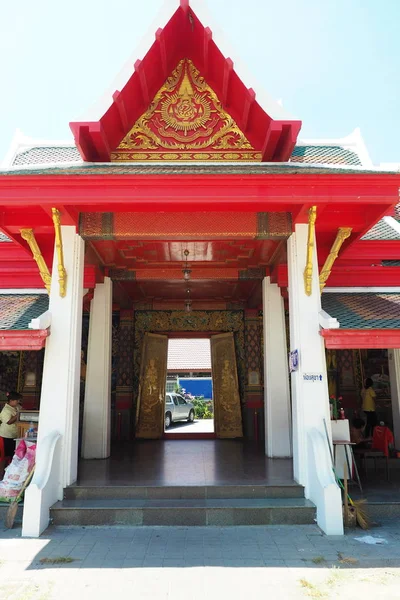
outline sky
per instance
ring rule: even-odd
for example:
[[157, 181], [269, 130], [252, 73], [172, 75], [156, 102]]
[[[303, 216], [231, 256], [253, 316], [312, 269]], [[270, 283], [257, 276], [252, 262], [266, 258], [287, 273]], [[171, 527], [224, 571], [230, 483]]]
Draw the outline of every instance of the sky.
[[[202, 0], [233, 51], [232, 59], [238, 58], [246, 65], [250, 78], [244, 82], [257, 91], [256, 81], [271, 95], [282, 102], [285, 109], [303, 122], [300, 138], [342, 138], [359, 126], [374, 164], [400, 161], [400, 102], [400, 36], [397, 29], [400, 19], [400, 0]], [[20, 129], [25, 135], [39, 139], [72, 141], [68, 123], [80, 117], [104, 93], [150, 27], [164, 0], [69, 0], [65, 2], [50, 0], [22, 0], [11, 2], [2, 1], [0, 31], [0, 163], [8, 149], [16, 129]]]

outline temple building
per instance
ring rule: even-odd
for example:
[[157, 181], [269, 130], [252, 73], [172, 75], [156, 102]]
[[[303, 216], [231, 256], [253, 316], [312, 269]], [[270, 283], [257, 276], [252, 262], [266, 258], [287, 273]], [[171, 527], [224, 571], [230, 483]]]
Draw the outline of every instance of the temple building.
[[[332, 471], [330, 451], [331, 427], [329, 397], [339, 398], [349, 420], [360, 407], [360, 392], [365, 376], [376, 382], [378, 416], [392, 427], [400, 445], [400, 217], [398, 168], [374, 167], [358, 129], [342, 140], [303, 140], [300, 121], [289, 116], [281, 105], [240, 77], [231, 58], [223, 54], [223, 41], [215, 38], [197, 3], [181, 0], [153, 37], [148, 49], [86, 118], [69, 123], [74, 139], [66, 143], [37, 141], [18, 135], [14, 141], [0, 175], [0, 392], [18, 389], [24, 396], [24, 409], [40, 409], [36, 471], [25, 497], [23, 523], [24, 536], [39, 536], [49, 524], [50, 511], [93, 464], [109, 464], [116, 452], [134, 452], [135, 447], [150, 449], [180, 441], [163, 441], [168, 338], [210, 339], [215, 418], [214, 447], [232, 442], [235, 448], [250, 447], [281, 482], [283, 470], [307, 509], [311, 507], [322, 530], [333, 535], [343, 533], [341, 494]], [[178, 483], [182, 486], [195, 484], [183, 471]], [[252, 480], [249, 469], [244, 483], [259, 485], [261, 478]], [[224, 466], [215, 458], [215, 469], [220, 477]]]

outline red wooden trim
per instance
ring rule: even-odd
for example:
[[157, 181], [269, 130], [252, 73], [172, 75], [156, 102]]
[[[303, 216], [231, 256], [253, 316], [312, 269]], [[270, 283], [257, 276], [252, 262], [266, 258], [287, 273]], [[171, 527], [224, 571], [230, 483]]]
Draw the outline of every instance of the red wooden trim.
[[27, 350], [31, 351], [36, 350], [40, 350], [45, 347], [45, 343], [46, 339], [49, 334], [49, 330], [45, 329], [46, 330], [0, 330], [0, 351], [6, 351]]
[[362, 174], [258, 174], [156, 175], [152, 174], [132, 175], [110, 175], [104, 174], [83, 176], [83, 171], [81, 175], [0, 175], [0, 196], [2, 204], [12, 200], [13, 206], [54, 205], [55, 198], [61, 204], [70, 204], [73, 197], [74, 206], [98, 206], [111, 203], [113, 210], [126, 210], [127, 203], [131, 210], [144, 210], [151, 213], [158, 206], [165, 210], [189, 210], [195, 210], [194, 205], [209, 206], [216, 211], [229, 206], [229, 210], [266, 210], [266, 202], [272, 202], [282, 209], [304, 203], [304, 197], [311, 197], [313, 203], [326, 202], [344, 204], [348, 207], [350, 203], [363, 206], [367, 204], [387, 205], [388, 209], [397, 203], [400, 175], [379, 174], [375, 175]]
[[364, 329], [360, 330], [354, 329], [323, 329], [319, 332], [324, 339], [326, 348], [333, 349], [371, 349], [394, 348], [400, 348], [400, 329]]

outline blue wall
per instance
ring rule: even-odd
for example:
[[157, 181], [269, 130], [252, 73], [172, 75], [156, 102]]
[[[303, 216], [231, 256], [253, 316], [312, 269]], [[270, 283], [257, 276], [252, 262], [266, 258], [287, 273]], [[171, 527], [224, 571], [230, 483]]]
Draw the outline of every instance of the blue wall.
[[198, 396], [203, 395], [205, 399], [212, 399], [212, 378], [184, 378], [180, 377], [179, 382], [180, 386], [186, 390], [186, 392], [191, 394], [194, 396]]

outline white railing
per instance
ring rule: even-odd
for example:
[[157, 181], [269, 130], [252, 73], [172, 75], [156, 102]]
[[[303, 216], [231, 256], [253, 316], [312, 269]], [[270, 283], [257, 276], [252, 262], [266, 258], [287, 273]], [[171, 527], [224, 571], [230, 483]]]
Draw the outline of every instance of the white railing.
[[22, 537], [39, 537], [42, 532], [46, 529], [49, 523], [50, 507], [58, 500], [62, 499], [62, 488], [60, 470], [61, 434], [58, 431], [54, 431], [42, 439], [38, 445], [37, 449], [35, 473], [30, 484], [26, 490], [24, 500], [22, 531]]
[[332, 462], [327, 444], [327, 440], [319, 430], [313, 428], [308, 433], [308, 486], [306, 486], [306, 496], [316, 505], [317, 511], [317, 523], [322, 530], [328, 535], [343, 535], [343, 530], [342, 502], [340, 489], [336, 482], [332, 468]]

